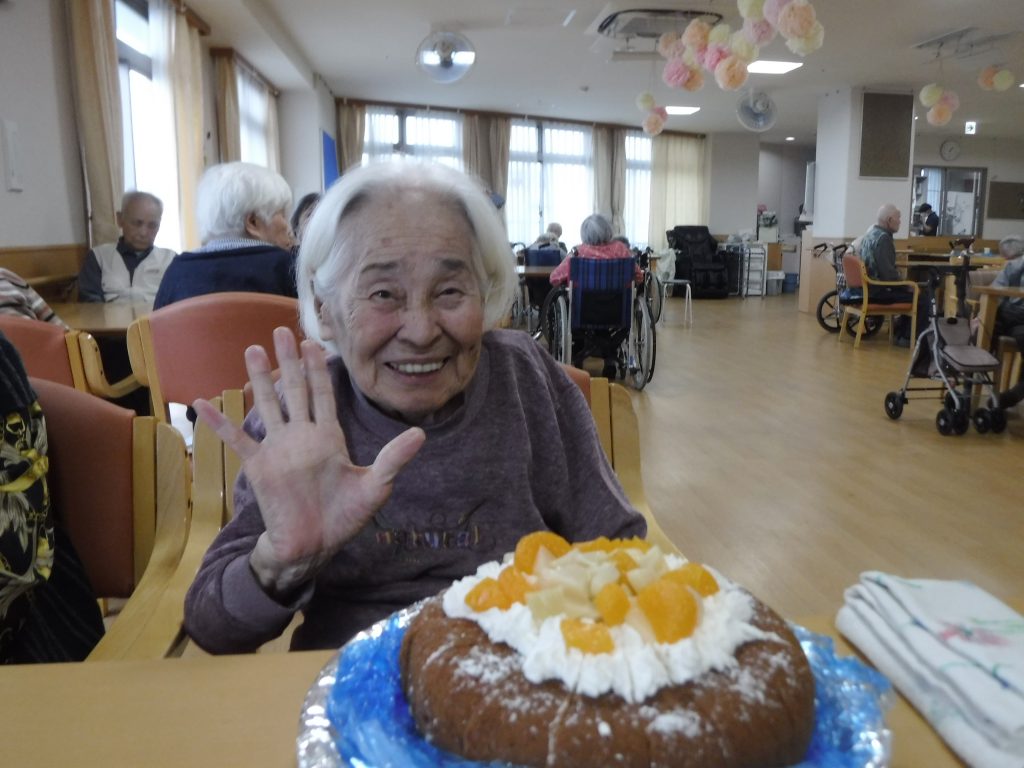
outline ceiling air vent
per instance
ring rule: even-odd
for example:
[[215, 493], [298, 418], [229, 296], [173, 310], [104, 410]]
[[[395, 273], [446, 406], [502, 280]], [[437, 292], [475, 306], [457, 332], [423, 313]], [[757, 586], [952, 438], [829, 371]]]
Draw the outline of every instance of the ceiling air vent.
[[600, 17], [596, 26], [596, 33], [612, 38], [629, 39], [635, 38], [658, 39], [663, 33], [671, 31], [682, 32], [692, 19], [701, 18], [711, 25], [717, 24], [723, 19], [722, 14], [701, 10], [665, 9], [638, 9], [619, 10]]

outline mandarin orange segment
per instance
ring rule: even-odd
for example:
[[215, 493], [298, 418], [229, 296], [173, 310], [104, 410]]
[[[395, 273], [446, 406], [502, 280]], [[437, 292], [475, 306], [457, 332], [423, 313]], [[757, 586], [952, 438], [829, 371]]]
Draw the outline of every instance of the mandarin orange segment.
[[605, 623], [610, 626], [617, 626], [624, 621], [630, 607], [629, 595], [623, 587], [616, 583], [609, 583], [602, 588], [594, 598], [594, 603]]
[[576, 648], [585, 653], [591, 654], [612, 653], [616, 647], [607, 625], [596, 623], [577, 618], [563, 619], [560, 626], [565, 644], [569, 648]]
[[533, 574], [539, 550], [543, 547], [555, 558], [561, 557], [570, 551], [571, 546], [567, 540], [552, 531], [536, 531], [521, 538], [516, 546], [513, 563], [516, 569], [525, 574]]
[[633, 537], [629, 539], [619, 539], [611, 542], [614, 547], [620, 549], [638, 549], [645, 552], [651, 549], [653, 545], [647, 540], [637, 537]]
[[575, 544], [574, 548], [582, 552], [594, 552], [592, 551], [609, 552], [616, 548], [614, 543], [606, 537], [602, 536], [598, 538], [588, 541]]
[[467, 594], [465, 600], [466, 604], [475, 611], [482, 612], [495, 607], [505, 611], [509, 608], [512, 602], [497, 580], [490, 577], [486, 577], [476, 584]]
[[533, 588], [524, 575], [513, 566], [506, 566], [499, 574], [497, 581], [501, 589], [509, 599], [511, 603], [525, 603], [525, 594]]
[[624, 576], [627, 572], [636, 568], [637, 564], [634, 558], [627, 552], [623, 550], [615, 550], [610, 556], [612, 561], [618, 569], [620, 576]]
[[699, 606], [696, 598], [688, 586], [680, 583], [676, 580], [662, 577], [645, 586], [637, 595], [637, 601], [654, 632], [657, 641], [663, 643], [674, 643], [691, 635], [698, 624]]
[[678, 569], [665, 573], [664, 577], [690, 587], [704, 598], [719, 592], [719, 586], [715, 578], [703, 565], [692, 562], [688, 562]]

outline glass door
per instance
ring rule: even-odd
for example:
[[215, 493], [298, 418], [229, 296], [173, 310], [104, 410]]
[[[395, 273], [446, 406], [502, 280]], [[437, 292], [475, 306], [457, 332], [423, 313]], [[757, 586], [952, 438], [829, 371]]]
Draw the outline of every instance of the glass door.
[[920, 234], [924, 219], [917, 211], [923, 203], [929, 203], [940, 218], [937, 234], [941, 236], [982, 236], [985, 180], [985, 168], [966, 168], [915, 166], [912, 190], [912, 202], [911, 235]]

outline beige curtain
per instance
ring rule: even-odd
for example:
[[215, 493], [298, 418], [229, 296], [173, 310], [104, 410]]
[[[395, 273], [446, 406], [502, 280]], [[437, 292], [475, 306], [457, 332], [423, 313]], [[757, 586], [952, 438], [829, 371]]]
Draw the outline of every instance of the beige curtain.
[[705, 139], [697, 137], [663, 133], [653, 138], [651, 201], [649, 241], [652, 248], [659, 251], [667, 248], [666, 231], [677, 225], [706, 225], [708, 215], [705, 191]]
[[608, 219], [615, 233], [625, 232], [624, 214], [625, 194], [625, 144], [626, 130], [613, 128], [609, 126], [594, 126], [593, 132], [594, 206], [594, 210]]
[[359, 166], [362, 160], [366, 120], [366, 106], [362, 104], [351, 103], [339, 101], [336, 108], [337, 122], [339, 172], [343, 173], [355, 167]]
[[272, 170], [279, 173], [281, 168], [279, 127], [278, 116], [278, 96], [267, 88], [266, 97], [267, 110], [266, 121], [266, 132], [267, 166]]
[[611, 222], [615, 233], [625, 233], [625, 228], [624, 214], [626, 195], [626, 152], [625, 145], [627, 129], [621, 128], [614, 128], [612, 133], [611, 190]]
[[477, 177], [491, 190], [503, 198], [507, 197], [507, 188], [511, 119], [503, 116], [472, 114], [463, 117], [463, 164], [466, 172]]
[[217, 130], [220, 162], [237, 161], [241, 159], [241, 145], [239, 115], [237, 73], [232, 50], [219, 50], [212, 52], [215, 72]]
[[185, 250], [200, 246], [196, 217], [195, 191], [204, 168], [203, 147], [203, 127], [202, 58], [199, 31], [189, 24], [184, 14], [178, 13], [175, 17], [175, 27], [170, 60], [178, 154], [179, 199], [182, 235], [182, 242]]
[[119, 235], [115, 214], [119, 207], [124, 184], [122, 123], [113, 3], [108, 0], [67, 0], [68, 19], [75, 111], [87, 198], [86, 202], [90, 245], [116, 241]]

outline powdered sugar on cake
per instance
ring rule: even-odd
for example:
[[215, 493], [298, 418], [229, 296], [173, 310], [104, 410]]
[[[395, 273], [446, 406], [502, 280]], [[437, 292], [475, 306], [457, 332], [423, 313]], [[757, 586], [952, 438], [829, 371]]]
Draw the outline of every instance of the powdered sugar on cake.
[[[474, 575], [455, 582], [443, 597], [443, 609], [449, 617], [469, 619], [479, 624], [493, 642], [506, 644], [517, 652], [524, 676], [531, 682], [540, 683], [546, 680], [560, 680], [568, 689], [594, 698], [610, 691], [633, 703], [642, 702], [664, 687], [689, 682], [712, 670], [727, 670], [737, 665], [735, 652], [742, 644], [754, 640], [779, 640], [775, 636], [752, 625], [755, 602], [749, 594], [716, 573], [721, 590], [703, 600], [700, 621], [692, 635], [673, 643], [650, 642], [628, 624], [611, 627], [616, 649], [610, 653], [590, 654], [566, 646], [561, 629], [561, 616], [550, 616], [538, 622], [526, 605], [517, 602], [504, 611], [496, 608], [477, 612], [466, 604], [466, 594], [484, 578], [497, 578], [503, 564], [496, 561], [482, 565]], [[496, 667], [471, 656], [460, 671], [486, 680], [488, 676], [500, 673]], [[699, 727], [699, 721], [688, 719], [693, 713], [673, 713], [658, 726], [686, 730]], [[665, 556], [670, 568], [678, 567], [687, 561], [670, 554]]]

